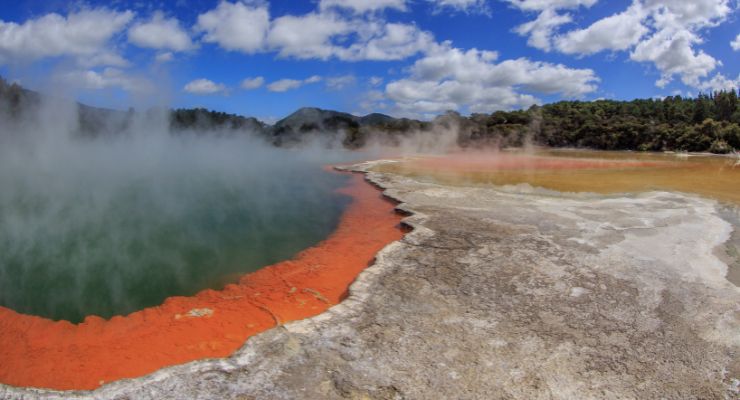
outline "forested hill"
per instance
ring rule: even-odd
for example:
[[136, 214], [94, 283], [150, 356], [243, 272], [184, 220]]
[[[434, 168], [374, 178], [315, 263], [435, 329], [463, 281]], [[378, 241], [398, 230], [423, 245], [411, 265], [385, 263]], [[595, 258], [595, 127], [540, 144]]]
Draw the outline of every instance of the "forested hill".
[[541, 115], [542, 125], [536, 138], [538, 142], [556, 147], [567, 146], [614, 150], [669, 150], [706, 151], [722, 153], [740, 149], [740, 107], [736, 90], [718, 92], [693, 98], [674, 96], [653, 100], [636, 100], [624, 102], [604, 100], [589, 102], [559, 102], [528, 110], [531, 121], [533, 116]]
[[[458, 143], [464, 147], [498, 146], [511, 147], [521, 146], [527, 142], [554, 147], [569, 147], [611, 150], [664, 151], [684, 151], [725, 153], [740, 150], [740, 106], [736, 89], [699, 95], [696, 99], [671, 96], [661, 99], [649, 99], [626, 101], [601, 100], [593, 101], [563, 101], [518, 111], [497, 111], [490, 114], [473, 114], [465, 117], [455, 112], [447, 112], [430, 122], [375, 114], [360, 117], [345, 113], [315, 108], [303, 108], [273, 125], [268, 125], [254, 118], [201, 109], [168, 110], [170, 131], [175, 132], [194, 130], [199, 132], [218, 131], [244, 132], [258, 135], [278, 146], [294, 145], [311, 136], [331, 136], [349, 148], [359, 148], [372, 141], [395, 143], [404, 136], [420, 134], [433, 134], [443, 127], [458, 132]], [[79, 105], [79, 126], [82, 134], [97, 135], [121, 131], [130, 125], [135, 110], [117, 111]], [[0, 79], [0, 119], [14, 119], [37, 107], [43, 97], [37, 93]]]
[[528, 137], [538, 144], [556, 147], [570, 147], [609, 150], [666, 151], [683, 151], [725, 153], [740, 149], [740, 107], [736, 90], [730, 90], [689, 98], [671, 96], [661, 99], [623, 101], [601, 100], [587, 102], [579, 101], [563, 101], [541, 106], [534, 106], [525, 111], [498, 111], [491, 114], [474, 114], [469, 117], [463, 117], [449, 112], [445, 118], [457, 121], [466, 132], [460, 139], [473, 147], [482, 142], [498, 143], [503, 146], [515, 146]]

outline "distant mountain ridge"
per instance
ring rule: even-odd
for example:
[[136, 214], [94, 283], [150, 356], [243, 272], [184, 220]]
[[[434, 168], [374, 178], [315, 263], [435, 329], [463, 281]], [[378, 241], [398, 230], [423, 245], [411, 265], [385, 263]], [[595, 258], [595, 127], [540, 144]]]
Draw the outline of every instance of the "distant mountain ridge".
[[273, 124], [277, 128], [288, 126], [294, 126], [304, 124], [323, 124], [328, 120], [342, 120], [354, 122], [361, 126], [375, 125], [390, 122], [396, 119], [384, 114], [374, 113], [363, 116], [356, 116], [352, 114], [332, 110], [328, 110], [312, 107], [303, 107], [286, 117]]
[[421, 121], [394, 118], [390, 116], [378, 113], [374, 113], [363, 116], [357, 116], [349, 113], [310, 107], [304, 107], [278, 121], [266, 130], [276, 145], [283, 145], [301, 142], [308, 135], [313, 135], [323, 133], [324, 139], [328, 135], [332, 136], [337, 140], [342, 140], [342, 144], [346, 147], [354, 148], [363, 146], [368, 138], [379, 131], [389, 133], [395, 129], [397, 133], [411, 129], [409, 125], [413, 125], [417, 130], [429, 125]]
[[[662, 99], [638, 99], [630, 101], [599, 100], [593, 101], [563, 101], [516, 111], [496, 111], [490, 114], [478, 113], [465, 117], [451, 110], [431, 121], [392, 117], [378, 112], [359, 117], [349, 113], [310, 107], [302, 108], [271, 125], [254, 118], [208, 110], [202, 108], [167, 110], [170, 131], [175, 134], [186, 131], [257, 135], [277, 146], [295, 146], [313, 137], [349, 148], [360, 148], [372, 142], [394, 145], [409, 137], [427, 136], [433, 140], [442, 132], [456, 134], [456, 143], [463, 147], [479, 147], [483, 146], [512, 147], [531, 143], [554, 147], [575, 147], [608, 150], [663, 151], [667, 150], [724, 153], [740, 150], [740, 104], [736, 90], [728, 90], [686, 98], [672, 95]], [[75, 103], [78, 107], [79, 130], [82, 135], [102, 135], [125, 131], [136, 117], [149, 112], [111, 110]], [[17, 120], [37, 109], [45, 95], [6, 82], [0, 77], [0, 122]]]

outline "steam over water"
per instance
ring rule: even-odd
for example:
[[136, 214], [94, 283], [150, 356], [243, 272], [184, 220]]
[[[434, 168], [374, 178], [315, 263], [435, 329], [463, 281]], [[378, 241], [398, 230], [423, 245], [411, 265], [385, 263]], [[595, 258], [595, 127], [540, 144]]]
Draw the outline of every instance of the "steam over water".
[[188, 295], [235, 280], [238, 275], [287, 258], [325, 238], [335, 228], [347, 198], [334, 192], [348, 178], [323, 171], [320, 166], [329, 161], [317, 152], [278, 150], [242, 134], [231, 136], [208, 134], [170, 135], [159, 129], [137, 128], [123, 135], [94, 139], [72, 138], [63, 126], [57, 130], [37, 126], [33, 128], [3, 127], [0, 133], [0, 305], [25, 313], [77, 322], [91, 314], [107, 317], [127, 313], [158, 304], [172, 295]]

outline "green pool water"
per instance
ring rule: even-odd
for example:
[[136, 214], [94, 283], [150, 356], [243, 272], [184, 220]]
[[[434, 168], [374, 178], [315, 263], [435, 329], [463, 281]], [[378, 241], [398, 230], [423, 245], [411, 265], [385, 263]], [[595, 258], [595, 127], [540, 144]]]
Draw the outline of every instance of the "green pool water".
[[323, 171], [319, 160], [302, 158], [298, 154], [262, 148], [252, 149], [250, 144], [232, 140], [225, 143], [192, 141], [166, 143], [155, 151], [143, 145], [119, 144], [91, 144], [68, 146], [58, 151], [48, 148], [21, 156], [0, 153], [0, 203], [0, 305], [23, 313], [78, 322], [88, 315], [107, 317], [125, 314], [162, 303], [167, 297], [193, 294], [207, 288], [219, 288], [246, 273], [288, 258], [326, 238], [335, 228], [349, 198], [334, 192], [346, 182], [347, 176]]

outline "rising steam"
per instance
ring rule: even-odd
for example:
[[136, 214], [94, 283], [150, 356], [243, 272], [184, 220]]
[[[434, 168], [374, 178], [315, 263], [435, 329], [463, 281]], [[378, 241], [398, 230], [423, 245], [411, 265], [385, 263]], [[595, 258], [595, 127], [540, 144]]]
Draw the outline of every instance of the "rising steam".
[[78, 135], [76, 105], [54, 100], [43, 102], [39, 110], [14, 122], [4, 119], [0, 126], [0, 305], [22, 312], [78, 322], [89, 313], [107, 317], [155, 305], [170, 295], [189, 295], [207, 287], [220, 286], [234, 276], [283, 259], [318, 242], [334, 229], [347, 198], [333, 192], [347, 178], [322, 171], [322, 164], [339, 161], [347, 155], [308, 148], [297, 151], [280, 150], [247, 133], [190, 132], [176, 135], [168, 133], [165, 113], [138, 116], [124, 133], [93, 138]]

